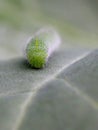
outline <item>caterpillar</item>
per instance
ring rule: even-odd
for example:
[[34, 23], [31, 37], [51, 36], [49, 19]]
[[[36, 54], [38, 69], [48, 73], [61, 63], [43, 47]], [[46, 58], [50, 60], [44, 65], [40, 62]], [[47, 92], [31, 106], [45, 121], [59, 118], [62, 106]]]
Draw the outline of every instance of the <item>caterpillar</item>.
[[43, 29], [42, 29], [35, 33], [33, 37], [27, 42], [26, 51], [26, 57], [30, 65], [34, 68], [43, 68], [47, 62], [50, 56], [59, 46], [61, 42], [59, 35], [54, 29], [50, 28], [45, 28]]

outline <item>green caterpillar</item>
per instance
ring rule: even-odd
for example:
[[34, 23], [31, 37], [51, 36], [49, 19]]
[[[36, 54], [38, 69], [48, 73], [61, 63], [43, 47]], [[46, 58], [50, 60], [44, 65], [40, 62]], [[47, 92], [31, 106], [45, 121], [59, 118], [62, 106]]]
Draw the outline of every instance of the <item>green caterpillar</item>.
[[43, 68], [48, 60], [49, 56], [54, 52], [59, 45], [60, 43], [60, 38], [56, 31], [52, 30], [54, 29], [49, 28], [47, 29], [42, 29], [38, 32], [31, 38], [27, 44], [26, 51], [26, 56], [29, 63], [33, 68]]

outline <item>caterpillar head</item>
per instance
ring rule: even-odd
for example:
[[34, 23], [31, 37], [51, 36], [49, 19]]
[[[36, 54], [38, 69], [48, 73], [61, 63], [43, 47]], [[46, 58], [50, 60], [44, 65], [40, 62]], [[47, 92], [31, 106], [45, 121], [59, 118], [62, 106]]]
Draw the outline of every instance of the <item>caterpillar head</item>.
[[32, 39], [28, 44], [26, 49], [26, 53], [28, 61], [32, 67], [37, 68], [43, 68], [46, 63], [47, 57], [47, 47], [45, 43], [43, 43], [45, 42], [40, 39], [36, 38]]

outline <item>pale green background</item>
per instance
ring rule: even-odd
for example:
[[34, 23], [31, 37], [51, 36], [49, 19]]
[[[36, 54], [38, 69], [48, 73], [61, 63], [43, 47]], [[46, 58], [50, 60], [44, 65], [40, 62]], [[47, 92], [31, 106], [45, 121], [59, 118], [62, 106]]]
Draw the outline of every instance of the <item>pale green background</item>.
[[33, 35], [33, 32], [41, 27], [48, 26], [52, 26], [56, 28], [59, 32], [63, 40], [63, 44], [66, 44], [66, 46], [75, 46], [90, 47], [94, 48], [97, 47], [97, 43], [98, 39], [97, 37], [98, 31], [98, 4], [97, 0], [0, 0], [0, 55], [0, 59], [4, 59], [11, 58], [15, 56], [22, 55], [22, 49], [28, 38]]

